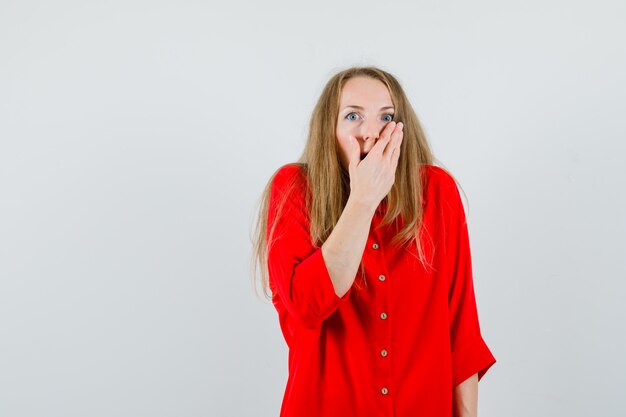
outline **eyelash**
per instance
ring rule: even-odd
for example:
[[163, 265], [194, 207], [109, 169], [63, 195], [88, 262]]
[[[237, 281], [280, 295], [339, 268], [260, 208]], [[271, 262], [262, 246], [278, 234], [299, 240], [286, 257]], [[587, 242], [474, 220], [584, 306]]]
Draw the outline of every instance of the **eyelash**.
[[[392, 113], [388, 113], [390, 114], [385, 114], [385, 116], [391, 116], [392, 119], [387, 122], [393, 121], [394, 114]], [[349, 116], [353, 114], [357, 114], [356, 112], [352, 112], [348, 114], [345, 117], [345, 119], [348, 119]], [[350, 120], [350, 121], [354, 121], [352, 120]]]

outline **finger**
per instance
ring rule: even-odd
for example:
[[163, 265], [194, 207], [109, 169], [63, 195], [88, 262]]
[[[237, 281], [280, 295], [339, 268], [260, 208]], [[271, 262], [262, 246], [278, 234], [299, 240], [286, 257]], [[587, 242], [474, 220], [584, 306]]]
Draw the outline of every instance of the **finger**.
[[385, 148], [384, 154], [386, 155], [392, 151], [392, 149], [397, 141], [397, 137], [400, 132], [401, 134], [403, 127], [403, 125], [400, 121], [396, 126], [391, 133], [389, 142], [387, 144]]
[[400, 131], [398, 136], [394, 137], [392, 144], [393, 148], [389, 154], [388, 161], [392, 166], [395, 173], [395, 166], [397, 166], [397, 162], [401, 153], [401, 146], [403, 139], [403, 133], [404, 132]]
[[394, 130], [388, 143], [383, 152], [383, 157], [387, 158], [388, 161], [391, 161], [391, 155], [393, 151], [398, 146], [398, 140], [402, 137], [403, 133], [403, 125], [399, 122], [397, 126]]
[[398, 142], [398, 145], [394, 150], [392, 154], [392, 159], [391, 163], [392, 167], [392, 171], [395, 172], [397, 167], [401, 151], [401, 144], [403, 140], [403, 139], [401, 136]]
[[382, 155], [387, 145], [391, 139], [391, 135], [396, 127], [396, 122], [392, 121], [387, 124], [383, 129], [381, 133], [380, 138], [372, 148], [373, 149], [369, 152], [373, 151], [377, 152]]

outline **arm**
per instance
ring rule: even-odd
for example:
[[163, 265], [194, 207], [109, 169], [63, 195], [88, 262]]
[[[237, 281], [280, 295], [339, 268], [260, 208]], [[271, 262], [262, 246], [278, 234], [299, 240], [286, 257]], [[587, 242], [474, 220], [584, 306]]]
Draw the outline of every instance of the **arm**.
[[453, 394], [453, 413], [454, 417], [477, 417], [478, 384], [478, 374], [476, 373], [455, 387]]
[[330, 235], [322, 246], [323, 255], [336, 292], [340, 296], [344, 295], [352, 285], [361, 259], [364, 251], [372, 219], [376, 209], [365, 205], [350, 196], [342, 214]]
[[[297, 167], [284, 167], [275, 176], [270, 194], [268, 213], [268, 234], [275, 225], [274, 235], [268, 243], [268, 269], [273, 295], [279, 297], [289, 314], [306, 327], [313, 328], [318, 326], [337, 309], [342, 302], [348, 298], [365, 245], [375, 207], [370, 209], [354, 200], [349, 200], [337, 224], [324, 244], [320, 247], [315, 247], [311, 241], [309, 220], [304, 197], [304, 179], [299, 179]], [[297, 182], [294, 191], [286, 198], [281, 216], [277, 216], [277, 208], [285, 192], [293, 181]]]
[[[481, 334], [473, 280], [470, 244], [465, 214], [459, 192], [452, 177], [447, 177], [444, 191], [443, 214], [445, 218], [446, 232], [447, 264], [450, 269], [448, 274], [449, 280], [449, 289], [448, 298], [453, 387], [456, 391], [462, 383], [472, 384], [467, 379], [477, 374], [476, 384], [496, 361]], [[464, 386], [461, 391], [466, 392], [468, 386]]]

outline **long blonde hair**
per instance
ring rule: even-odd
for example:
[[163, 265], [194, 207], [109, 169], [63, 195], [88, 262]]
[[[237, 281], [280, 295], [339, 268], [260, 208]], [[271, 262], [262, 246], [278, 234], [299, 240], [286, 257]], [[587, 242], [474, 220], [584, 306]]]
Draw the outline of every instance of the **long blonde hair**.
[[[391, 241], [395, 245], [416, 244], [420, 262], [426, 267], [429, 263], [421, 244], [423, 208], [422, 202], [424, 185], [421, 166], [432, 165], [434, 158], [418, 118], [397, 79], [386, 71], [373, 66], [347, 68], [337, 73], [328, 81], [319, 98], [311, 116], [308, 135], [304, 150], [297, 162], [293, 163], [299, 167], [302, 177], [306, 179], [306, 204], [309, 217], [311, 240], [317, 248], [328, 238], [342, 213], [349, 195], [349, 175], [340, 163], [336, 132], [340, 98], [343, 86], [350, 78], [358, 76], [370, 77], [384, 83], [388, 88], [395, 110], [394, 120], [404, 122], [404, 135], [394, 183], [389, 193], [385, 198], [387, 209], [380, 226], [386, 225], [402, 216], [404, 224]], [[251, 271], [252, 283], [258, 297], [256, 281], [258, 264], [261, 268], [261, 283], [265, 297], [271, 300], [272, 294], [267, 267], [268, 244], [273, 242], [273, 230], [268, 234], [268, 214], [270, 193], [274, 178], [281, 167], [274, 172], [264, 189], [260, 198], [258, 216], [252, 241], [253, 247]], [[366, 284], [362, 261], [360, 266], [362, 281]], [[277, 207], [276, 219], [280, 214], [283, 201]], [[302, 186], [300, 182], [295, 181], [287, 187]], [[288, 189], [283, 196], [285, 200], [290, 193]]]

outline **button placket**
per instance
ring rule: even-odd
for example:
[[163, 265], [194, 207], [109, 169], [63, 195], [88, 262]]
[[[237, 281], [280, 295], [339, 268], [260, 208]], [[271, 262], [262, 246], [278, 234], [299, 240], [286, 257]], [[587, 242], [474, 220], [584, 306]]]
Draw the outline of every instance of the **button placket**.
[[[379, 243], [372, 242], [371, 247], [376, 253], [375, 257], [381, 261], [378, 264], [381, 270], [378, 276], [379, 286], [376, 291], [378, 302], [380, 323], [379, 321], [376, 340], [382, 345], [376, 354], [378, 357], [377, 371], [378, 377], [379, 389], [382, 396], [387, 396], [389, 392], [389, 386], [391, 375], [390, 362], [388, 358], [389, 351], [382, 346], [389, 346], [391, 335], [390, 323], [387, 322], [388, 315], [386, 311], [389, 307], [390, 293], [391, 288], [387, 282], [386, 270], [385, 269], [384, 252]], [[391, 402], [384, 407], [392, 407]]]

